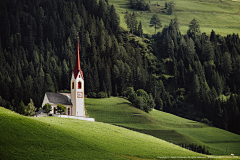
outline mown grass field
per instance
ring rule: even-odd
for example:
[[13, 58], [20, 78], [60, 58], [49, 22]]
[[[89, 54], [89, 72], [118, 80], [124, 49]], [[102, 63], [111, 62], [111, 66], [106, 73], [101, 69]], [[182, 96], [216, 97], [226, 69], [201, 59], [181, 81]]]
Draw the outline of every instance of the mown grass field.
[[[206, 155], [196, 153], [167, 142], [158, 138], [105, 123], [97, 122], [91, 122], [72, 119], [52, 117], [25, 117], [8, 110], [0, 107], [0, 159], [6, 160], [11, 159], [63, 159], [84, 159], [88, 160], [95, 159], [102, 159], [106, 160], [111, 159], [157, 159], [157, 157], [175, 157], [179, 156], [184, 157], [205, 157]], [[95, 115], [99, 122], [102, 116], [105, 122], [109, 121], [116, 122], [122, 122], [126, 124], [130, 121], [125, 116], [128, 111], [128, 104], [125, 104], [125, 101], [114, 98], [110, 98], [110, 102], [104, 101], [108, 104], [106, 110], [101, 107], [102, 111], [97, 109], [93, 103], [92, 107], [90, 102], [98, 103], [98, 100], [87, 99], [88, 107], [90, 111], [91, 115]], [[113, 101], [121, 103], [114, 107], [110, 107]], [[135, 123], [139, 122], [141, 119], [135, 119]], [[145, 119], [142, 123], [150, 121]], [[109, 113], [105, 111], [109, 109]], [[112, 117], [108, 115], [112, 113]], [[121, 109], [116, 108], [121, 107]]]
[[[167, 113], [155, 110], [151, 111], [150, 113], [146, 113], [138, 109], [131, 106], [130, 102], [125, 99], [121, 98], [112, 97], [105, 99], [94, 99], [88, 98], [85, 100], [87, 111], [90, 117], [94, 117], [97, 122], [103, 122], [125, 127], [132, 130], [148, 134], [153, 136], [176, 144], [185, 143], [185, 144], [194, 143], [200, 145], [204, 145], [212, 154], [217, 155], [229, 155], [233, 153], [240, 156], [240, 135], [235, 134], [224, 130], [209, 126], [205, 124], [198, 122], [186, 119]], [[227, 150], [227, 154], [226, 151], [226, 147], [230, 147]]]
[[[109, 0], [109, 4], [114, 4], [118, 13], [120, 16], [121, 26], [126, 29], [126, 24], [124, 21], [124, 12], [127, 10], [131, 12], [136, 12], [138, 21], [142, 21], [144, 33], [150, 34], [154, 34], [154, 28], [150, 28], [149, 25], [150, 20], [153, 14], [157, 14], [161, 20], [163, 26], [165, 25], [169, 25], [171, 19], [173, 19], [177, 14], [180, 24], [180, 29], [183, 34], [186, 34], [188, 27], [190, 21], [194, 18], [199, 22], [201, 32], [205, 32], [209, 35], [213, 29], [216, 33], [224, 36], [228, 34], [236, 33], [240, 34], [240, 1], [232, 0], [174, 0], [175, 6], [175, 12], [171, 15], [162, 12], [164, 9], [164, 3], [170, 0], [150, 0], [151, 12], [147, 11], [142, 11], [130, 9], [129, 4], [129, 0]], [[148, 0], [145, 2], [149, 2]]]

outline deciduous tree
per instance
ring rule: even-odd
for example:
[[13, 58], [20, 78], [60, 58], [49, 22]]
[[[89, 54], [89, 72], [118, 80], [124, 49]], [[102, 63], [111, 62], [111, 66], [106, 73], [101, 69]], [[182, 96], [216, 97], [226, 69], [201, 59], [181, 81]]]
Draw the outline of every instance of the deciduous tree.
[[43, 107], [44, 112], [48, 114], [49, 114], [50, 111], [52, 111], [52, 106], [48, 103], [46, 103]]
[[57, 112], [60, 113], [60, 117], [62, 113], [66, 112], [66, 107], [61, 104], [58, 104], [57, 107]]

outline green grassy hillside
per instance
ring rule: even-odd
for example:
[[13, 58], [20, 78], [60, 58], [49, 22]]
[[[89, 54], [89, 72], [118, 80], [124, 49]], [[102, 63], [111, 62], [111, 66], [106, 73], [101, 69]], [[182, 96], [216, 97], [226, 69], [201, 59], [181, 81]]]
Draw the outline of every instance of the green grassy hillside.
[[[198, 157], [203, 155], [195, 153], [154, 137], [112, 125], [99, 122], [92, 122], [64, 118], [50, 117], [35, 118], [22, 116], [1, 107], [0, 108], [0, 136], [1, 134], [0, 143], [0, 159], [71, 159], [148, 159], [155, 159], [158, 157], [167, 156], [183, 156], [181, 157], [191, 156]], [[128, 109], [126, 104], [120, 104], [115, 107], [123, 107], [119, 110], [126, 110], [119, 117], [117, 121], [121, 121]], [[116, 110], [116, 114], [113, 114], [113, 117], [109, 116], [104, 118], [104, 121], [108, 121], [112, 119], [112, 122], [116, 122], [117, 114], [121, 114], [121, 112]], [[99, 121], [99, 117], [105, 116], [109, 114], [103, 114], [105, 110], [100, 111], [95, 115]], [[112, 100], [116, 100], [121, 103], [127, 103], [123, 100], [119, 101], [115, 98], [111, 98], [109, 102], [112, 103]], [[90, 102], [94, 100], [87, 99], [89, 111], [91, 107]], [[121, 122], [127, 124], [128, 120], [124, 120]], [[148, 120], [143, 120], [143, 122], [148, 122]], [[108, 113], [112, 113], [110, 109]], [[93, 109], [91, 111], [93, 114]]]
[[[177, 15], [179, 19], [181, 32], [185, 34], [187, 32], [189, 23], [193, 18], [197, 19], [200, 25], [201, 32], [205, 32], [209, 35], [212, 29], [217, 33], [221, 35], [225, 35], [235, 33], [240, 33], [240, 1], [236, 0], [210, 0], [212, 1], [204, 0], [175, 0], [175, 12], [171, 15], [162, 12], [164, 9], [164, 3], [170, 0], [164, 0], [158, 1], [154, 0], [150, 0], [151, 12], [147, 11], [142, 11], [131, 9], [129, 7], [129, 0], [109, 0], [109, 4], [114, 4], [120, 16], [121, 20], [121, 25], [126, 29], [126, 25], [123, 18], [125, 10], [134, 11], [137, 15], [139, 21], [141, 20], [142, 22], [144, 33], [154, 34], [154, 28], [150, 28], [149, 25], [150, 20], [153, 14], [157, 14], [161, 20], [163, 25], [169, 25], [171, 19], [172, 19]], [[148, 0], [145, 1], [149, 2]]]
[[[186, 119], [167, 113], [155, 110], [151, 111], [150, 113], [146, 113], [136, 108], [132, 107], [130, 103], [126, 99], [113, 97], [106, 99], [86, 99], [86, 106], [88, 113], [91, 117], [94, 117], [96, 121], [114, 124], [119, 126], [123, 126], [132, 130], [152, 135], [159, 138], [176, 144], [185, 143], [185, 144], [194, 143], [200, 145], [204, 145], [212, 154], [217, 155], [228, 155], [233, 152], [236, 155], [240, 155], [240, 135], [235, 134], [224, 130], [209, 126], [205, 124], [198, 122]], [[226, 149], [227, 145], [229, 147], [226, 154]]]

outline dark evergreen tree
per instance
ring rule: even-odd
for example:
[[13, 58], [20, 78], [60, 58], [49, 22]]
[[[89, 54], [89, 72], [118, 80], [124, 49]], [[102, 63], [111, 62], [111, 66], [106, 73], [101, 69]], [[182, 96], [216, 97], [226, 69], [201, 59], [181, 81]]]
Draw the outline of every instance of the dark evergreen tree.
[[141, 22], [140, 20], [138, 27], [138, 31], [139, 37], [142, 37], [143, 31]]
[[156, 30], [162, 27], [161, 22], [160, 20], [156, 14], [154, 14], [151, 19], [150, 22], [150, 27], [154, 27], [155, 29], [155, 36], [156, 34]]

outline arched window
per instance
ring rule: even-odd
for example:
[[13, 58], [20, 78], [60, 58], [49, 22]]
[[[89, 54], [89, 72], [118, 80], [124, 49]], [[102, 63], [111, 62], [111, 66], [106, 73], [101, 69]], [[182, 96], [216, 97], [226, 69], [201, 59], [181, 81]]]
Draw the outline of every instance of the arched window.
[[81, 83], [79, 80], [78, 85], [78, 89], [81, 89], [82, 88]]
[[74, 82], [72, 82], [72, 89], [74, 89]]
[[70, 108], [68, 108], [68, 115], [70, 115]]

